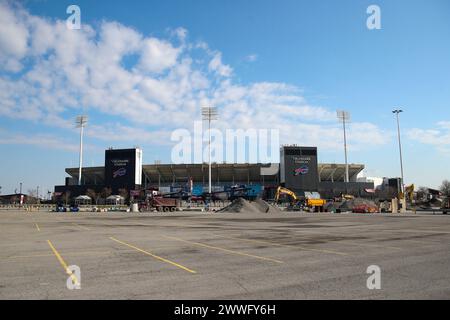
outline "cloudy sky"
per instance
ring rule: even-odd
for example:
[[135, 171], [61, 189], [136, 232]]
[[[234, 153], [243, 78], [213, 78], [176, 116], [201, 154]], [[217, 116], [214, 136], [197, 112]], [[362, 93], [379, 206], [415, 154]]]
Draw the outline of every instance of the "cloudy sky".
[[[420, 1], [309, 1], [227, 0], [133, 1], [0, 1], [0, 151], [1, 155], [0, 182], [2, 194], [11, 193], [23, 182], [25, 191], [39, 187], [44, 192], [64, 182], [64, 168], [78, 166], [78, 132], [73, 123], [77, 114], [89, 114], [89, 122], [85, 138], [85, 165], [103, 165], [104, 148], [141, 146], [144, 150], [144, 163], [171, 162], [171, 132], [182, 127], [192, 131], [194, 121], [200, 119], [200, 106], [213, 105], [219, 108], [220, 118], [214, 125], [219, 128], [256, 128], [279, 129], [281, 142], [318, 146], [320, 162], [343, 162], [342, 131], [335, 115], [337, 109], [349, 110], [352, 118], [349, 127], [349, 162], [365, 164], [367, 176], [398, 176], [400, 171], [393, 108], [399, 106], [405, 111], [401, 116], [406, 182], [437, 187], [444, 178], [450, 178], [450, 18], [450, 3], [446, 0]], [[367, 7], [374, 2], [381, 8], [381, 30], [370, 30], [366, 28]], [[73, 3], [81, 8], [81, 30], [69, 30], [66, 24], [66, 9]]]

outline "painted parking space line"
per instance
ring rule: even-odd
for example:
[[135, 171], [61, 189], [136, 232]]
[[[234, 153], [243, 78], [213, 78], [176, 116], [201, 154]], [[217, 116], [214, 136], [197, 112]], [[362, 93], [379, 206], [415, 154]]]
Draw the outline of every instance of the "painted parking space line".
[[177, 267], [190, 273], [196, 274], [195, 273], [197, 272], [193, 270], [182, 265], [167, 259], [161, 257], [151, 253], [143, 249], [137, 247], [133, 245], [117, 239], [113, 237], [108, 237], [112, 240], [118, 243], [122, 244], [135, 250], [150, 256], [156, 259], [164, 262]]
[[295, 245], [285, 244], [269, 241], [263, 240], [249, 239], [238, 237], [225, 236], [214, 234], [214, 235], [219, 237], [249, 242], [264, 244], [281, 247], [298, 248], [308, 251], [312, 251], [330, 254], [341, 255], [345, 256], [350, 254], [346, 253], [332, 250], [320, 249], [313, 248], [302, 246], [304, 245]]
[[244, 256], [253, 258], [261, 260], [269, 261], [281, 264], [285, 263], [283, 261], [271, 258], [259, 256], [238, 251], [228, 249], [220, 247], [209, 245], [202, 243], [190, 241], [175, 237], [169, 236], [162, 236], [165, 237], [165, 238], [190, 244], [193, 245], [202, 247], [216, 250], [226, 252], [232, 254]]
[[79, 286], [80, 284], [80, 283], [76, 276], [69, 270], [68, 266], [62, 257], [53, 245], [50, 240], [47, 240], [48, 243], [54, 254], [60, 263], [64, 270], [71, 278], [74, 285]]
[[36, 222], [35, 225], [35, 226], [39, 233], [41, 230], [39, 226]]

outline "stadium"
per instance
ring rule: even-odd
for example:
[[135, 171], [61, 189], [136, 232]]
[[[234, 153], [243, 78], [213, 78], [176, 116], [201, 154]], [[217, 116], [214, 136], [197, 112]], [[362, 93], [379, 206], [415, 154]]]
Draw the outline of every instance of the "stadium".
[[[248, 189], [247, 196], [258, 197], [265, 199], [273, 199], [276, 188], [280, 186], [286, 187], [300, 195], [305, 192], [319, 192], [323, 197], [331, 198], [344, 193], [360, 196], [366, 195], [367, 191], [374, 188], [373, 182], [357, 182], [357, 176], [364, 168], [364, 164], [349, 164], [349, 182], [345, 182], [345, 164], [318, 163], [317, 148], [313, 147], [294, 146], [280, 146], [280, 163], [212, 163], [211, 168], [212, 192], [219, 192], [226, 191], [234, 186], [241, 186]], [[193, 196], [199, 196], [208, 192], [209, 170], [207, 163], [193, 164], [142, 164], [142, 149], [138, 148], [130, 149], [111, 149], [105, 150], [105, 166], [99, 166], [82, 168], [81, 183], [79, 183], [79, 168], [68, 168], [64, 171], [70, 176], [65, 179], [65, 185], [55, 186], [55, 196], [69, 195], [73, 197], [85, 194], [89, 189], [98, 192], [105, 188], [111, 188], [112, 194], [117, 194], [125, 189], [130, 195], [136, 195], [145, 190], [158, 190], [163, 194], [183, 193]]]

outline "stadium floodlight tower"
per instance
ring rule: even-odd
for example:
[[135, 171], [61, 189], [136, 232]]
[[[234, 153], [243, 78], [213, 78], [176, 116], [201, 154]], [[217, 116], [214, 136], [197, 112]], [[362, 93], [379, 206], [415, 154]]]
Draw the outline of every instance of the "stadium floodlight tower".
[[82, 167], [83, 147], [83, 130], [87, 123], [88, 117], [87, 115], [81, 115], [76, 117], [76, 121], [75, 121], [77, 129], [78, 128], [80, 128], [80, 143], [79, 162], [79, 170], [78, 181], [78, 185], [81, 185], [82, 171]]
[[396, 114], [397, 125], [398, 139], [399, 150], [400, 158], [401, 178], [402, 179], [401, 186], [402, 191], [401, 189], [402, 195], [404, 192], [404, 178], [403, 163], [402, 148], [401, 139], [400, 128], [400, 124], [399, 115], [404, 111], [400, 109], [396, 109], [392, 111], [395, 115]]
[[350, 121], [350, 113], [346, 111], [342, 110], [338, 110], [337, 112], [337, 116], [340, 121], [342, 121], [343, 126], [344, 142], [345, 162], [345, 182], [348, 183], [349, 181], [349, 168], [348, 164], [347, 147], [346, 127], [346, 122]]
[[208, 122], [209, 141], [208, 143], [209, 163], [209, 187], [208, 189], [210, 197], [212, 192], [211, 171], [211, 121], [213, 120], [217, 120], [218, 116], [218, 112], [216, 107], [202, 107], [202, 116], [203, 120], [207, 120]]

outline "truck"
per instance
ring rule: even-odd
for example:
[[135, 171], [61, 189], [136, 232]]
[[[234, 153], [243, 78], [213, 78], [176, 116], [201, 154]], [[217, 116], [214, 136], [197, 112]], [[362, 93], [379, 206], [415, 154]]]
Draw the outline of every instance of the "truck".
[[179, 206], [180, 208], [180, 200], [178, 199], [172, 198], [156, 197], [152, 197], [140, 203], [139, 202], [138, 208], [139, 206], [139, 211], [143, 212], [144, 211], [153, 211], [155, 210], [161, 212], [172, 212], [176, 211]]
[[151, 193], [147, 195], [146, 200], [138, 203], [139, 211], [151, 211], [155, 210], [161, 212], [174, 212], [180, 207], [181, 203], [180, 199], [168, 197], [165, 197], [156, 191], [152, 191]]

